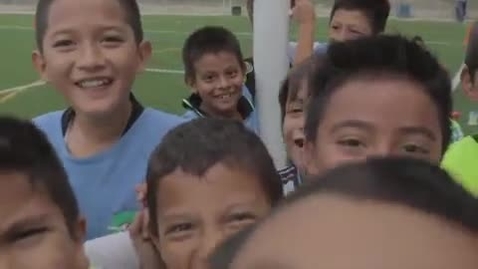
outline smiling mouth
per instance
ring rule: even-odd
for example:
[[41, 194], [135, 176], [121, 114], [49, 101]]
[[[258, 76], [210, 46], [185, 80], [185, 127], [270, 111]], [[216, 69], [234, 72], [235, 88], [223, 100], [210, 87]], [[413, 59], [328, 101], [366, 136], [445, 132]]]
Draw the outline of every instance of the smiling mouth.
[[294, 144], [300, 148], [304, 148], [303, 147], [305, 143], [305, 139], [301, 138], [297, 138], [299, 139], [294, 139]]
[[93, 78], [89, 79], [84, 79], [79, 81], [75, 83], [75, 85], [83, 89], [97, 88], [106, 87], [112, 84], [113, 83], [113, 79], [109, 78]]
[[229, 94], [222, 94], [217, 97], [217, 98], [222, 100], [224, 99], [228, 99], [232, 97], [232, 93], [227, 93]]

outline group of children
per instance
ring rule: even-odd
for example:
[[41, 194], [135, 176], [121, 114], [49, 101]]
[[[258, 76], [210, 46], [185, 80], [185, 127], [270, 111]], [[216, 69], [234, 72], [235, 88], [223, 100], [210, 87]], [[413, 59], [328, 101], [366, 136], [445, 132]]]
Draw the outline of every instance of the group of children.
[[[5, 187], [0, 208], [0, 236], [6, 255], [0, 255], [0, 262], [15, 268], [143, 268], [242, 268], [273, 267], [312, 268], [317, 266], [370, 268], [395, 266], [437, 268], [446, 267], [475, 268], [478, 264], [475, 256], [478, 228], [478, 202], [471, 194], [478, 194], [476, 168], [463, 171], [462, 152], [468, 151], [468, 169], [477, 157], [478, 139], [472, 136], [462, 139], [447, 150], [452, 138], [450, 116], [452, 112], [451, 84], [448, 72], [423, 44], [398, 35], [383, 35], [391, 5], [385, 0], [335, 0], [330, 16], [328, 44], [314, 44], [315, 16], [310, 0], [296, 0], [292, 13], [299, 26], [299, 41], [291, 46], [291, 69], [281, 88], [279, 98], [285, 143], [290, 163], [286, 169], [277, 172], [267, 150], [257, 134], [259, 130], [254, 107], [253, 59], [244, 59], [237, 37], [225, 28], [208, 26], [198, 29], [186, 39], [182, 54], [185, 71], [185, 82], [193, 93], [182, 102], [187, 111], [183, 118], [142, 106], [132, 93], [135, 78], [144, 68], [151, 54], [151, 44], [144, 38], [138, 5], [134, 0], [39, 0], [35, 18], [37, 49], [33, 54], [33, 63], [42, 77], [65, 97], [70, 108], [37, 117], [32, 123], [8, 117], [0, 118], [0, 176]], [[463, 87], [470, 97], [477, 97], [478, 26], [472, 35], [462, 76]], [[456, 176], [453, 180], [438, 167], [445, 155], [444, 165]], [[252, 1], [246, 2], [253, 23]]]

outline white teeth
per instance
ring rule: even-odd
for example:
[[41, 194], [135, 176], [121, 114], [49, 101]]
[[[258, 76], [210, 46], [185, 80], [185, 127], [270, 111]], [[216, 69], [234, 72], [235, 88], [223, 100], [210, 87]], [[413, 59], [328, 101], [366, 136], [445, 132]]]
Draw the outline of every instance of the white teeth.
[[91, 88], [104, 86], [110, 83], [110, 80], [108, 79], [93, 79], [89, 80], [84, 80], [78, 83], [79, 86], [83, 88]]
[[220, 99], [224, 99], [232, 97], [232, 94], [226, 94], [219, 96]]

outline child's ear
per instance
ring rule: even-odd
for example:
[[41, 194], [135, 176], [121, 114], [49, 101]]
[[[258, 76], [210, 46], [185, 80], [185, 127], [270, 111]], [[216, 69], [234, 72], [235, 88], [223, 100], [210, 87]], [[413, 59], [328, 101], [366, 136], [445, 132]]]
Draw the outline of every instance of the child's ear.
[[87, 224], [87, 222], [85, 218], [83, 217], [79, 217], [77, 221], [76, 220], [75, 225], [73, 228], [74, 235], [76, 240], [82, 243], [83, 243], [86, 236]]
[[40, 77], [43, 81], [47, 82], [48, 80], [46, 69], [46, 63], [43, 56], [40, 51], [36, 50], [35, 49], [32, 53], [32, 63], [35, 69], [40, 76]]
[[190, 88], [192, 93], [197, 93], [196, 84], [195, 79], [191, 77], [187, 76], [189, 77], [185, 77], [185, 81], [186, 85]]
[[461, 73], [461, 82], [462, 88], [464, 92], [468, 98], [474, 101], [478, 101], [478, 86], [476, 82], [477, 80], [478, 82], [478, 78], [476, 76], [478, 75], [477, 73], [473, 79], [470, 73], [471, 73], [469, 68], [465, 65]]
[[144, 71], [148, 62], [151, 58], [152, 54], [152, 45], [150, 41], [144, 40], [138, 45], [139, 63], [139, 65], [137, 69], [137, 72], [141, 72]]

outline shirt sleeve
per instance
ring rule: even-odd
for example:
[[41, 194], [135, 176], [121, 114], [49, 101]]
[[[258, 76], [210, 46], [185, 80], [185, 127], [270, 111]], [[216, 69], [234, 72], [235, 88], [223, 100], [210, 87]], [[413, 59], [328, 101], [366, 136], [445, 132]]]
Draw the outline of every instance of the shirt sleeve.
[[128, 232], [122, 232], [110, 235], [87, 241], [84, 246], [86, 254], [92, 268], [111, 269], [139, 269], [139, 261], [130, 238]]

